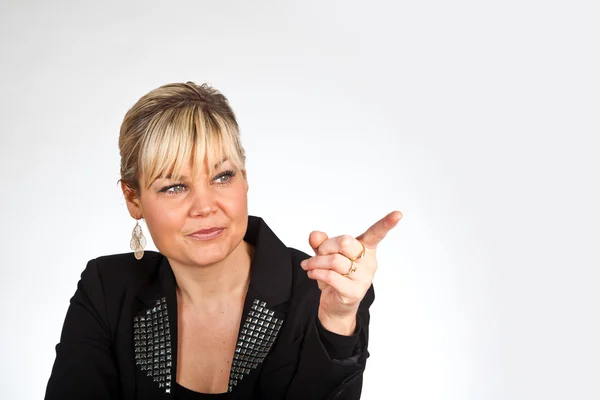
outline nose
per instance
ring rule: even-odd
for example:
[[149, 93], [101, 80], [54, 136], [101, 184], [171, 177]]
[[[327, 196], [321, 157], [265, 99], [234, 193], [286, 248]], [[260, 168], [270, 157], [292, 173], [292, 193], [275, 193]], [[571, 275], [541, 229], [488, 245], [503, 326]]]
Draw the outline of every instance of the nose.
[[202, 185], [198, 185], [194, 187], [191, 193], [191, 202], [189, 212], [190, 217], [207, 216], [214, 212], [217, 208], [216, 203], [216, 195], [212, 189], [208, 187]]

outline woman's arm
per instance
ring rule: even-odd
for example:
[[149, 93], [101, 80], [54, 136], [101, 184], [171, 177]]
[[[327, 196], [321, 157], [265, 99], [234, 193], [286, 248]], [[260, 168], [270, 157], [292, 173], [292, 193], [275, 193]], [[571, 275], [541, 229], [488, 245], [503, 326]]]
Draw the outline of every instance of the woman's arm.
[[47, 387], [45, 400], [71, 400], [118, 399], [118, 377], [114, 359], [112, 355], [112, 343], [106, 317], [105, 302], [101, 281], [95, 260], [91, 260], [82, 274], [76, 291], [70, 302], [59, 343], [56, 347], [56, 358]]
[[[396, 226], [403, 214], [396, 211], [385, 216], [356, 238], [346, 235], [330, 238], [324, 232], [314, 231], [309, 235], [309, 243], [316, 255], [304, 260], [300, 264], [309, 278], [317, 281], [320, 291], [317, 315], [313, 315], [305, 336], [296, 375], [293, 380], [288, 395], [289, 399], [303, 398], [326, 399], [359, 399], [362, 387], [362, 375], [368, 355], [367, 346], [368, 340], [369, 308], [374, 299], [374, 293], [372, 283], [377, 266], [376, 252], [377, 246], [391, 229]], [[353, 354], [347, 358], [339, 359], [332, 357], [332, 353], [340, 353], [343, 349], [327, 350], [328, 340], [319, 336], [317, 317], [323, 328], [333, 333], [346, 336], [358, 334], [358, 343]], [[344, 346], [342, 340], [336, 340]], [[301, 392], [305, 397], [298, 396]]]
[[[374, 299], [373, 287], [371, 287], [361, 302], [357, 315], [355, 337], [340, 338], [337, 334], [327, 331], [320, 323], [316, 314], [308, 325], [300, 352], [299, 363], [294, 377], [286, 395], [286, 400], [315, 399], [334, 399], [355, 400], [360, 399], [362, 388], [362, 379], [368, 355], [369, 308]], [[349, 351], [348, 345], [355, 339], [355, 346]]]

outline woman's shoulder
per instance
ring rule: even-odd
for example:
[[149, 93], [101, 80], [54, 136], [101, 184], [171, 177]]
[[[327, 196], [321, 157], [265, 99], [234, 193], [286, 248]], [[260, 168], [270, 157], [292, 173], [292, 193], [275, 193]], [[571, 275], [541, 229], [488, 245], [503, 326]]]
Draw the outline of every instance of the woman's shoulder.
[[159, 267], [165, 257], [160, 253], [153, 251], [145, 251], [143, 256], [140, 260], [136, 259], [133, 252], [107, 255], [103, 255], [95, 258], [89, 261], [87, 265], [92, 264], [97, 268], [100, 273], [119, 276], [134, 274], [137, 272], [149, 272]]
[[136, 259], [133, 252], [104, 255], [95, 258], [89, 261], [95, 261], [97, 265], [104, 269], [112, 269], [110, 268], [119, 269], [130, 269], [147, 268], [159, 264], [165, 257], [159, 252], [146, 250], [148, 251], [144, 251], [143, 257], [140, 260]]
[[165, 258], [162, 254], [154, 251], [145, 251], [142, 259], [137, 260], [132, 252], [106, 255], [97, 257], [88, 261], [86, 267], [82, 273], [81, 278], [83, 284], [99, 284], [105, 289], [115, 289], [119, 288], [124, 289], [128, 286], [138, 286], [143, 283], [156, 274]]

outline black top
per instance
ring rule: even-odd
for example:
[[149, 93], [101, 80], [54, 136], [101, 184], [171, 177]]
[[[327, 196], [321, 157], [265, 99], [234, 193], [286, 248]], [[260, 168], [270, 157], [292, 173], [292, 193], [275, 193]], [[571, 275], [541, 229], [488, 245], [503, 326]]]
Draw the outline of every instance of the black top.
[[179, 383], [175, 383], [175, 398], [182, 400], [226, 400], [230, 398], [230, 393], [209, 394], [197, 392], [191, 390], [182, 386]]
[[[132, 253], [105, 256], [89, 261], [69, 306], [59, 343], [56, 347], [56, 358], [44, 397], [49, 400], [85, 400], [182, 399], [189, 395], [204, 396], [176, 386], [177, 346], [178, 335], [176, 282], [168, 259], [158, 252], [147, 251], [141, 260], [136, 260]], [[235, 351], [232, 358], [227, 399], [295, 400], [318, 399], [360, 399], [362, 376], [368, 356], [367, 346], [368, 340], [369, 308], [375, 298], [372, 286], [358, 308], [356, 333], [348, 338], [324, 330], [317, 317], [320, 295], [317, 283], [309, 278], [299, 263], [310, 256], [282, 243], [261, 218], [249, 216], [245, 241], [256, 247], [250, 271], [250, 283], [246, 296]], [[207, 394], [204, 398], [219, 398]]]

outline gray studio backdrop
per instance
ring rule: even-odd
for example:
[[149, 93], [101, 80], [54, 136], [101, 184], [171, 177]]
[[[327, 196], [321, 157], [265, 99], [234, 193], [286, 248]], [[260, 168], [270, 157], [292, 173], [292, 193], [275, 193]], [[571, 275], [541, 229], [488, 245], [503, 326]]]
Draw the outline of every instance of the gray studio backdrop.
[[599, 245], [599, 107], [598, 10], [593, 2], [477, 1], [362, 2], [354, 1], [203, 1], [175, 2], [3, 1], [0, 6], [0, 87], [1, 251], [0, 283], [2, 399], [42, 399], [68, 303], [87, 260], [105, 254], [127, 252], [133, 224], [118, 188], [118, 130], [124, 114], [142, 94], [163, 84], [178, 81], [210, 82], [228, 96], [238, 116], [248, 157], [250, 214], [261, 215], [286, 244], [309, 252], [308, 233], [316, 228], [332, 234], [358, 234], [388, 212], [399, 208], [405, 217], [380, 246], [369, 360], [364, 383], [363, 399], [600, 399]]

